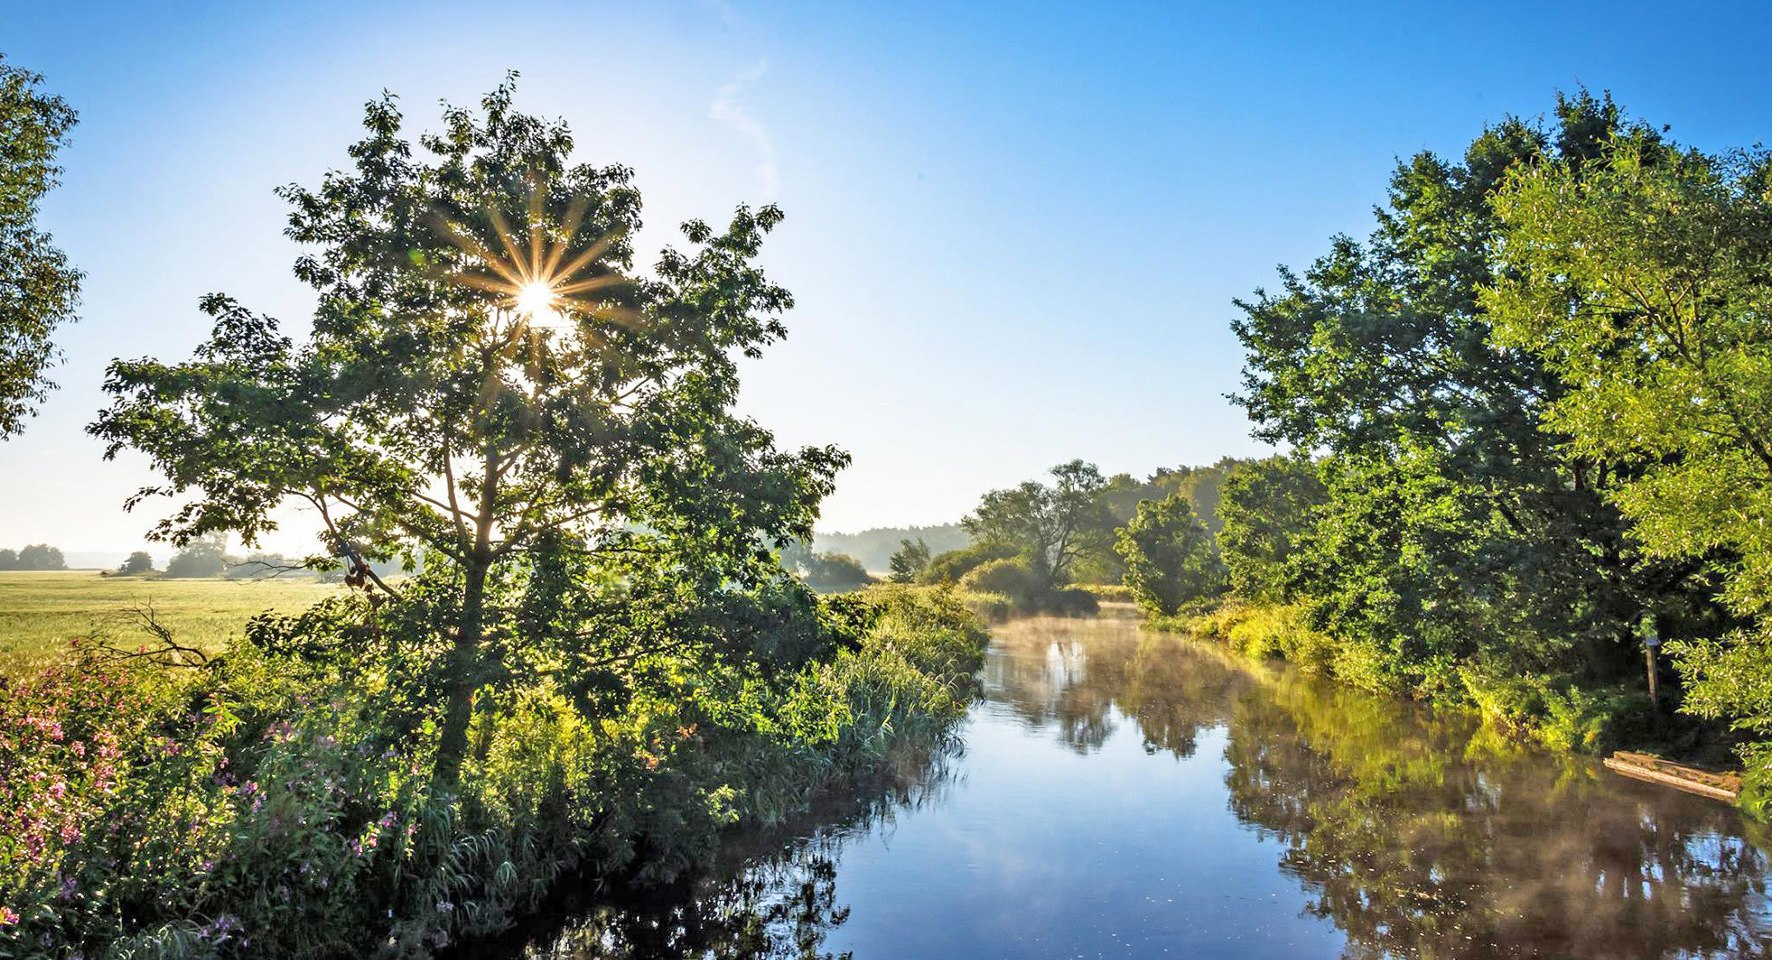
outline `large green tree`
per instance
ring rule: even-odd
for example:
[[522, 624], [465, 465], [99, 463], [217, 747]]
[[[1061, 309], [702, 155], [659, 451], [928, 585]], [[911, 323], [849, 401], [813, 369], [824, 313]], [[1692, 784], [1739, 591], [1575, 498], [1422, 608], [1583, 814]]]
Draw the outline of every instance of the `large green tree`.
[[1175, 614], [1184, 603], [1221, 592], [1225, 584], [1225, 570], [1217, 554], [1212, 535], [1185, 497], [1175, 495], [1159, 500], [1141, 501], [1132, 519], [1120, 530], [1114, 547], [1125, 563], [1125, 582], [1137, 603], [1149, 613], [1166, 616]]
[[1256, 435], [1317, 457], [1328, 496], [1300, 550], [1298, 573], [1320, 624], [1363, 652], [1349, 660], [1370, 666], [1361, 683], [1434, 692], [1456, 688], [1459, 665], [1483, 659], [1504, 670], [1576, 670], [1604, 680], [1631, 668], [1631, 629], [1645, 604], [1678, 592], [1690, 567], [1636, 563], [1624, 520], [1602, 494], [1618, 477], [1618, 464], [1575, 454], [1557, 431], [1541, 430], [1545, 408], [1565, 392], [1561, 379], [1533, 354], [1499, 345], [1479, 294], [1497, 276], [1493, 248], [1502, 230], [1490, 201], [1514, 167], [1558, 161], [1579, 172], [1605, 165], [1608, 140], [1622, 131], [1652, 144], [1655, 134], [1625, 121], [1611, 100], [1582, 95], [1560, 99], [1551, 126], [1512, 118], [1484, 131], [1456, 161], [1425, 152], [1398, 166], [1374, 233], [1364, 244], [1343, 236], [1304, 274], [1282, 273], [1282, 290], [1246, 301], [1235, 329], [1249, 351], [1240, 401], [1256, 422]]
[[[1633, 535], [1650, 555], [1671, 562], [1702, 563], [1717, 574], [1729, 609], [1748, 622], [1745, 630], [1717, 629], [1676, 648], [1691, 682], [1687, 707], [1709, 716], [1726, 716], [1763, 736], [1772, 735], [1772, 641], [1764, 627], [1772, 602], [1772, 158], [1762, 151], [1713, 157], [1630, 136], [1617, 136], [1606, 145], [1607, 164], [1593, 171], [1555, 163], [1518, 171], [1496, 203], [1508, 230], [1501, 248], [1507, 267], [1485, 299], [1503, 342], [1539, 356], [1568, 388], [1545, 411], [1545, 427], [1565, 436], [1572, 454], [1588, 461], [1630, 464], [1606, 494], [1633, 523]], [[1757, 749], [1763, 785], [1772, 785], [1772, 747]]]
[[75, 113], [61, 98], [42, 92], [42, 76], [7, 64], [0, 54], [0, 441], [19, 432], [51, 387], [45, 375], [58, 356], [52, 337], [56, 327], [71, 319], [78, 299], [80, 275], [36, 222], [42, 197], [55, 186], [61, 170], [55, 159], [75, 121]]
[[[315, 566], [341, 562], [411, 629], [414, 647], [430, 653], [432, 624], [442, 645], [425, 680], [443, 708], [436, 741], [438, 781], [458, 779], [479, 695], [539, 673], [582, 678], [622, 654], [613, 637], [683, 645], [709, 633], [708, 619], [675, 621], [660, 613], [700, 596], [712, 610], [782, 577], [771, 546], [810, 535], [818, 504], [848, 456], [832, 447], [780, 452], [766, 429], [730, 411], [739, 387], [737, 363], [785, 335], [780, 316], [793, 300], [755, 264], [764, 236], [782, 219], [775, 207], [740, 208], [723, 229], [691, 220], [649, 273], [636, 272], [631, 238], [640, 225], [641, 203], [627, 167], [575, 164], [569, 128], [516, 111], [509, 82], [484, 99], [479, 110], [447, 108], [440, 131], [408, 140], [391, 97], [369, 104], [351, 168], [329, 173], [316, 188], [287, 187], [290, 238], [309, 247], [295, 271], [318, 295], [310, 335], [293, 340], [272, 320], [217, 294], [203, 300], [216, 331], [188, 362], [117, 361], [106, 382], [115, 402], [91, 427], [112, 453], [141, 450], [166, 477], [129, 502], [164, 493], [184, 501], [154, 532], [179, 545], [216, 531], [236, 531], [249, 546], [275, 526], [279, 506], [304, 504], [321, 528]], [[413, 585], [383, 582], [368, 561], [395, 554], [422, 555], [426, 573]]]
[[1112, 534], [1113, 520], [1101, 495], [1106, 483], [1096, 466], [1078, 459], [1052, 468], [1050, 485], [1028, 480], [1015, 487], [988, 492], [962, 523], [978, 544], [1014, 552], [1026, 560], [1040, 589], [1051, 590], [1068, 584], [1073, 566], [1084, 552], [1105, 541]]

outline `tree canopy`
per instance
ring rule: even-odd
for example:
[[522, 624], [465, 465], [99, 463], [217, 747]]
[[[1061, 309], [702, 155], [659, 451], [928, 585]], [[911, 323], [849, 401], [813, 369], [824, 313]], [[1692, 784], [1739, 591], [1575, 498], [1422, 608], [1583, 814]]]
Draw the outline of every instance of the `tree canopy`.
[[61, 169], [55, 160], [76, 120], [75, 111], [59, 97], [43, 92], [41, 75], [9, 65], [0, 54], [0, 441], [18, 433], [51, 387], [46, 374], [58, 356], [53, 340], [54, 329], [73, 318], [81, 276], [36, 222], [42, 197], [56, 185]]
[[[1499, 250], [1508, 268], [1484, 297], [1502, 343], [1538, 356], [1567, 388], [1545, 409], [1545, 427], [1566, 437], [1571, 454], [1585, 461], [1621, 465], [1605, 495], [1630, 521], [1632, 535], [1650, 558], [1701, 567], [1721, 584], [1721, 598], [1740, 622], [1736, 630], [1719, 621], [1706, 630], [1681, 629], [1677, 611], [1649, 600], [1645, 609], [1677, 638], [1672, 648], [1687, 680], [1686, 709], [1708, 717], [1725, 717], [1763, 737], [1772, 732], [1772, 644], [1764, 623], [1772, 603], [1772, 327], [1772, 158], [1762, 150], [1713, 157], [1621, 132], [1605, 143], [1604, 163], [1582, 169], [1564, 162], [1516, 170], [1496, 202], [1507, 231]], [[1763, 805], [1772, 782], [1772, 747], [1762, 743], [1751, 748], [1751, 774]]]
[[[732, 413], [740, 357], [754, 357], [786, 333], [779, 316], [793, 301], [754, 261], [780, 210], [740, 208], [722, 229], [692, 219], [647, 275], [635, 271], [631, 237], [640, 225], [641, 202], [628, 168], [574, 163], [570, 130], [514, 110], [509, 81], [482, 100], [479, 111], [447, 107], [441, 130], [408, 141], [392, 97], [369, 104], [350, 168], [328, 174], [316, 188], [288, 187], [289, 237], [309, 247], [294, 270], [319, 296], [309, 335], [297, 342], [270, 319], [218, 294], [203, 299], [216, 330], [188, 362], [138, 360], [113, 363], [105, 385], [115, 400], [91, 427], [113, 456], [129, 447], [143, 452], [167, 479], [130, 499], [132, 508], [155, 494], [184, 499], [153, 533], [178, 545], [217, 531], [237, 532], [249, 546], [275, 526], [278, 506], [303, 503], [321, 526], [313, 566], [343, 563], [383, 599], [426, 607], [423, 623], [443, 623], [449, 643], [426, 676], [447, 708], [440, 732], [438, 778], [451, 782], [459, 771], [477, 691], [509, 683], [531, 659], [506, 645], [540, 645], [552, 659], [601, 664], [616, 655], [582, 624], [600, 590], [684, 599], [764, 586], [781, 575], [771, 546], [810, 535], [818, 504], [849, 457], [831, 446], [780, 452], [766, 429]], [[418, 597], [381, 579], [368, 561], [400, 553], [425, 560]], [[604, 643], [633, 642], [633, 632], [608, 632]]]
[[1149, 613], [1165, 616], [1174, 615], [1186, 603], [1220, 593], [1226, 577], [1210, 532], [1184, 496], [1176, 495], [1159, 500], [1145, 500], [1138, 505], [1135, 515], [1119, 533], [1114, 546], [1126, 564], [1125, 582], [1136, 602]]
[[1025, 558], [1039, 585], [1049, 590], [1068, 584], [1072, 567], [1082, 553], [1096, 542], [1106, 540], [1114, 526], [1100, 494], [1107, 483], [1095, 466], [1080, 459], [1051, 468], [1052, 484], [1029, 480], [1015, 487], [987, 492], [963, 524], [976, 542], [1004, 548]]
[[1364, 243], [1340, 236], [1305, 273], [1282, 272], [1282, 291], [1245, 300], [1235, 330], [1249, 351], [1240, 402], [1255, 420], [1257, 435], [1315, 457], [1325, 493], [1310, 528], [1297, 541], [1296, 580], [1318, 623], [1359, 649], [1346, 663], [1365, 685], [1456, 693], [1462, 686], [1461, 666], [1481, 662], [1498, 672], [1580, 670], [1602, 680], [1632, 668], [1633, 629], [1649, 597], [1670, 608], [1704, 603], [1686, 564], [1642, 562], [1624, 520], [1604, 492], [1619, 480], [1620, 463], [1581, 455], [1544, 415], [1567, 390], [1557, 373], [1534, 355], [1499, 344], [1480, 292], [1499, 276], [1495, 250], [1503, 231], [1491, 201], [1514, 168], [1559, 163], [1583, 176], [1607, 166], [1611, 138], [1626, 135], [1653, 147], [1656, 134], [1626, 120], [1611, 100], [1583, 94], [1559, 99], [1552, 125], [1511, 118], [1484, 131], [1456, 162], [1425, 152], [1399, 165], [1373, 235]]

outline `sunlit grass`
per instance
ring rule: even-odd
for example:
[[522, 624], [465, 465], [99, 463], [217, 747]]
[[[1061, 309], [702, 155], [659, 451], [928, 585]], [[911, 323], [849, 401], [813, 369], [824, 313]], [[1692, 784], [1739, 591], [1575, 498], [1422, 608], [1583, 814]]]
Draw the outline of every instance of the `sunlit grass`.
[[152, 639], [132, 618], [132, 611], [152, 606], [157, 620], [169, 628], [179, 643], [210, 651], [218, 649], [252, 617], [267, 611], [295, 613], [326, 597], [337, 595], [344, 587], [305, 580], [171, 580], [100, 576], [96, 571], [0, 572], [0, 675], [20, 675], [39, 668], [65, 655], [74, 639], [102, 637], [127, 648]]

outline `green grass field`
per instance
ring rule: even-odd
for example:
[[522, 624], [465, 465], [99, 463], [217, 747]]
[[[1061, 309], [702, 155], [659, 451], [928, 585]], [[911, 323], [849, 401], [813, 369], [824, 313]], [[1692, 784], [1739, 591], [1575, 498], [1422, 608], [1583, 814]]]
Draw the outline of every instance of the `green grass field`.
[[178, 642], [207, 650], [217, 649], [253, 616], [268, 611], [294, 614], [319, 600], [339, 593], [344, 587], [301, 580], [227, 581], [221, 580], [166, 580], [99, 576], [97, 571], [62, 571], [54, 572], [0, 572], [0, 674], [20, 675], [66, 655], [71, 639], [101, 636], [127, 648], [153, 639], [133, 619], [130, 611], [152, 605], [157, 620], [171, 629]]

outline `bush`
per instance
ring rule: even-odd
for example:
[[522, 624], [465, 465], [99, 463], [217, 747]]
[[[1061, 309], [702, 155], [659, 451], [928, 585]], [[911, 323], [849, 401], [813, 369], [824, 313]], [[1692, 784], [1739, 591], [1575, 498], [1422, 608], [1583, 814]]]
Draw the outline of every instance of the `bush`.
[[927, 564], [917, 578], [918, 583], [927, 585], [956, 584], [975, 568], [989, 561], [1012, 558], [1017, 554], [1013, 549], [997, 543], [979, 542], [966, 547], [937, 555]]
[[1298, 605], [1259, 605], [1232, 601], [1221, 604], [1209, 612], [1166, 622], [1168, 626], [1178, 627], [1200, 635], [1224, 641], [1241, 655], [1255, 659], [1276, 658], [1289, 660], [1309, 672], [1333, 673], [1338, 651], [1331, 638], [1310, 626], [1303, 607]]
[[1123, 584], [1079, 584], [1075, 587], [1089, 593], [1102, 603], [1134, 603], [1135, 599], [1131, 589]]
[[1465, 690], [1487, 724], [1515, 738], [1534, 740], [1554, 749], [1592, 753], [1605, 752], [1621, 744], [1640, 741], [1647, 735], [1652, 709], [1646, 693], [1621, 685], [1594, 688], [1581, 686], [1571, 678], [1471, 667], [1459, 671]]
[[965, 590], [1006, 596], [1019, 606], [1026, 606], [1030, 598], [1041, 591], [1041, 585], [1034, 573], [1025, 561], [1019, 558], [1000, 558], [983, 562], [969, 571], [960, 581], [960, 586]]

